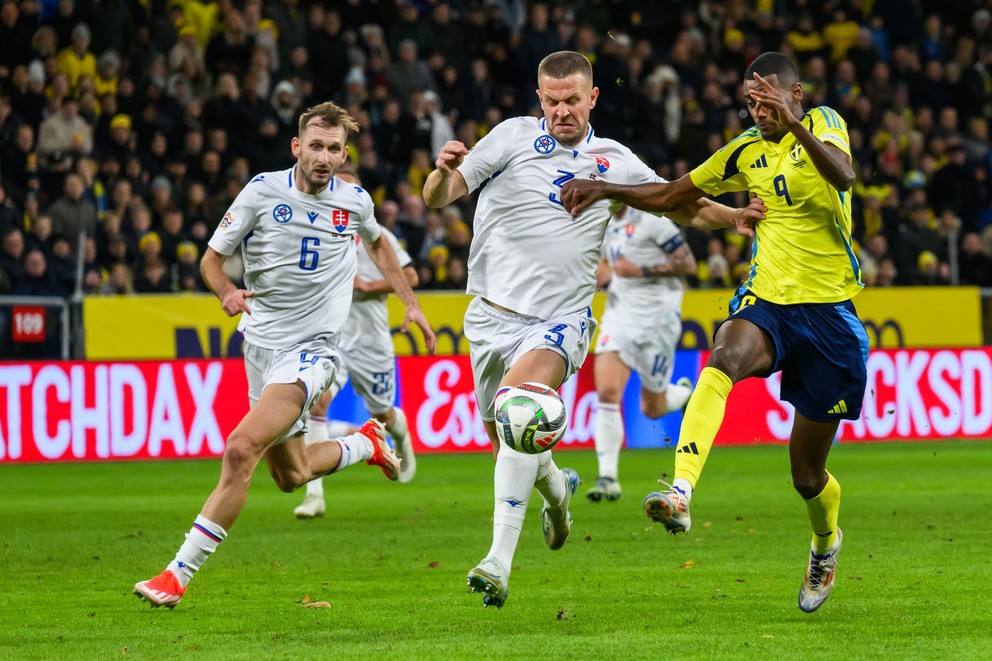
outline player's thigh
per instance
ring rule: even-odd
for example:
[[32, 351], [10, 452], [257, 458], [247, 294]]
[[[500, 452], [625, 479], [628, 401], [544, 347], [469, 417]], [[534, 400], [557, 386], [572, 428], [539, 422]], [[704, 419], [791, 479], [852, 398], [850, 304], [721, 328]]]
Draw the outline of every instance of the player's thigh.
[[[518, 335], [520, 340], [515, 347], [511, 371], [503, 381], [503, 385], [513, 385], [526, 381], [536, 381], [555, 389], [580, 368], [588, 353], [597, 322], [591, 317], [591, 311], [587, 309], [579, 312], [562, 315], [546, 321], [526, 320]], [[554, 355], [558, 356], [562, 360], [557, 360]]]
[[511, 387], [524, 382], [535, 382], [554, 388], [559, 387], [567, 377], [567, 361], [561, 353], [548, 347], [538, 347], [528, 351], [517, 358], [510, 369], [506, 373], [500, 383], [501, 387]]
[[267, 385], [263, 390], [260, 397], [231, 434], [226, 447], [259, 456], [271, 446], [286, 437], [299, 419], [306, 401], [306, 391], [301, 382], [293, 383], [275, 383]]
[[512, 315], [504, 314], [488, 306], [477, 297], [468, 304], [463, 327], [464, 336], [469, 342], [469, 354], [472, 370], [476, 396], [480, 414], [484, 422], [494, 420], [494, 399], [507, 369], [507, 358], [512, 348], [512, 334], [516, 326], [511, 323]]
[[608, 403], [619, 403], [631, 373], [630, 369], [621, 359], [619, 351], [597, 352], [594, 361], [594, 376], [597, 393], [600, 401]]
[[310, 471], [303, 434], [296, 434], [283, 442], [272, 446], [266, 451], [264, 458], [268, 467], [270, 474], [282, 490], [291, 491], [310, 479]]
[[764, 376], [774, 371], [777, 356], [776, 345], [770, 332], [750, 319], [734, 317], [729, 319], [722, 324], [715, 334], [713, 349], [707, 362], [707, 366], [717, 368], [728, 376], [734, 383], [750, 376]]

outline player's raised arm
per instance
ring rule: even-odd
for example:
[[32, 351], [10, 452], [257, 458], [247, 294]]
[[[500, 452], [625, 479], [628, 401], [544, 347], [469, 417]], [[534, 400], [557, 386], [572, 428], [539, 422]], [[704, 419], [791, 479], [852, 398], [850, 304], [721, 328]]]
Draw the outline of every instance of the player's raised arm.
[[656, 182], [633, 185], [624, 185], [609, 183], [602, 180], [583, 180], [577, 178], [565, 183], [561, 191], [560, 198], [566, 209], [575, 217], [583, 210], [600, 199], [608, 198], [635, 208], [651, 212], [666, 212], [683, 207], [703, 197], [704, 193], [692, 183], [691, 179], [687, 175], [674, 182]]
[[212, 248], [208, 247], [201, 261], [200, 270], [204, 282], [213, 293], [220, 299], [223, 309], [228, 316], [234, 316], [243, 312], [251, 315], [248, 299], [253, 298], [256, 293], [237, 288], [224, 272], [222, 266], [227, 257]]
[[757, 223], [764, 219], [767, 209], [761, 199], [757, 197], [751, 197], [748, 206], [743, 208], [732, 208], [709, 199], [702, 198], [684, 207], [666, 213], [667, 217], [682, 225], [690, 226], [706, 231], [727, 228], [735, 228], [738, 234], [750, 237], [754, 237], [754, 228]]
[[753, 102], [772, 111], [775, 119], [783, 124], [796, 138], [805, 150], [819, 173], [838, 191], [847, 191], [854, 185], [856, 178], [851, 157], [839, 148], [822, 141], [809, 131], [800, 119], [789, 108], [791, 102], [784, 91], [778, 89], [755, 71], [754, 79], [757, 84], [748, 91]]
[[441, 149], [435, 163], [436, 169], [428, 176], [423, 189], [423, 197], [427, 205], [432, 208], [439, 208], [447, 205], [468, 193], [468, 187], [462, 175], [457, 168], [468, 154], [468, 150], [463, 143], [456, 141], [449, 141]]
[[411, 323], [419, 327], [424, 337], [429, 353], [434, 354], [436, 347], [436, 337], [420, 307], [419, 302], [415, 295], [407, 278], [399, 264], [396, 254], [389, 242], [381, 235], [373, 241], [365, 244], [368, 254], [391, 288], [403, 302], [406, 308], [406, 314], [401, 330], [405, 332], [409, 327]]

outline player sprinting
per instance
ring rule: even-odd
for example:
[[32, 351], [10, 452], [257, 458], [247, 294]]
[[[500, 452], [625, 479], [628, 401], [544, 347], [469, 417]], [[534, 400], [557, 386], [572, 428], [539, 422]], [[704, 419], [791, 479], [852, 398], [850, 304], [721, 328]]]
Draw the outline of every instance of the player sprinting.
[[821, 606], [833, 588], [842, 535], [837, 525], [841, 491], [838, 481], [826, 470], [826, 460], [841, 419], [858, 419], [866, 386], [867, 335], [850, 299], [862, 289], [859, 266], [851, 247], [851, 199], [848, 191], [855, 180], [846, 123], [833, 109], [821, 106], [804, 113], [797, 65], [783, 53], [769, 52], [757, 57], [745, 73], [743, 88], [749, 111], [756, 124], [677, 182], [626, 187], [587, 181], [563, 192], [564, 203], [581, 219], [585, 207], [606, 196], [652, 212], [676, 208], [705, 194], [747, 190], [767, 201], [767, 217], [757, 226], [748, 278], [730, 302], [728, 318], [716, 332], [713, 350], [688, 405], [676, 454], [674, 482], [668, 491], [649, 494], [644, 501], [645, 513], [672, 533], [690, 530], [689, 501], [724, 415], [727, 397], [734, 383], [751, 376], [765, 376], [782, 370], [781, 397], [797, 408], [789, 446], [793, 485], [805, 501], [812, 532], [811, 550], [798, 600], [800, 609], [810, 613]]
[[624, 424], [621, 408], [621, 400], [632, 371], [637, 371], [640, 381], [640, 407], [645, 416], [655, 419], [684, 407], [692, 391], [692, 381], [684, 377], [674, 384], [669, 383], [674, 369], [675, 348], [681, 335], [682, 276], [695, 274], [696, 260], [675, 224], [669, 219], [622, 206], [611, 220], [606, 230], [600, 267], [601, 282], [609, 280], [606, 306], [595, 351], [594, 375], [598, 401], [595, 441], [599, 469], [596, 484], [585, 493], [592, 502], [620, 499], [622, 491], [618, 478], [619, 458], [624, 438]]
[[[393, 404], [396, 396], [396, 376], [395, 355], [386, 306], [386, 297], [393, 289], [372, 260], [361, 241], [355, 243], [357, 254], [357, 267], [352, 304], [338, 346], [341, 363], [331, 387], [323, 393], [310, 412], [310, 422], [306, 437], [307, 445], [335, 436], [322, 427], [330, 403], [350, 378], [355, 391], [363, 400], [372, 417], [381, 422], [392, 439], [395, 453], [400, 460], [399, 482], [406, 483], [413, 479], [416, 471], [416, 460], [404, 411]], [[298, 519], [309, 519], [325, 515], [326, 507], [323, 492], [323, 478], [319, 477], [306, 483], [306, 492], [303, 502], [293, 510]], [[417, 286], [418, 278], [412, 259], [392, 233], [386, 227], [380, 227], [383, 237], [390, 243], [406, 281], [411, 288]], [[361, 185], [357, 175], [349, 171], [339, 171], [336, 178], [350, 185]]]
[[[595, 325], [590, 306], [596, 285], [595, 272], [610, 211], [605, 200], [573, 219], [558, 198], [564, 182], [595, 177], [629, 184], [660, 179], [622, 144], [595, 136], [588, 119], [600, 91], [593, 86], [591, 63], [579, 53], [564, 51], [547, 56], [538, 67], [538, 95], [544, 118], [518, 117], [501, 122], [469, 152], [461, 142], [449, 141], [441, 150], [424, 189], [424, 199], [430, 207], [442, 207], [485, 184], [479, 196], [469, 257], [467, 291], [475, 296], [465, 314], [464, 335], [468, 339], [478, 405], [496, 457], [494, 480], [495, 503], [492, 547], [482, 562], [467, 573], [471, 591], [484, 592], [484, 605], [502, 606], [508, 595], [508, 577], [531, 491], [535, 486], [545, 502], [540, 515], [545, 542], [551, 550], [562, 548], [570, 532], [569, 502], [580, 481], [574, 470], [557, 468], [550, 452], [532, 456], [499, 445], [494, 422], [494, 400], [499, 390], [532, 381], [556, 389], [583, 363]], [[705, 201], [675, 215], [675, 219], [708, 228], [744, 225], [761, 215], [759, 205], [740, 211]]]
[[[370, 420], [351, 436], [305, 446], [303, 436], [310, 406], [332, 382], [339, 362], [335, 348], [351, 302], [356, 263], [353, 243], [356, 234], [365, 242], [371, 256], [406, 305], [405, 323], [419, 326], [431, 351], [436, 341], [388, 241], [382, 238], [368, 193], [334, 178], [334, 172], [348, 156], [347, 137], [359, 128], [351, 116], [333, 103], [324, 103], [304, 111], [291, 146], [297, 165], [287, 170], [258, 175], [241, 191], [215, 231], [200, 265], [204, 281], [217, 296], [229, 317], [243, 312], [238, 329], [244, 334], [244, 351], [251, 409], [227, 439], [219, 480], [175, 556], [161, 575], [135, 584], [134, 593], [154, 606], [175, 606], [182, 598], [192, 577], [223, 540], [243, 508], [254, 469], [263, 457], [278, 488], [289, 493], [317, 476], [339, 471], [361, 461], [380, 467], [390, 480], [399, 478], [400, 463], [387, 444], [381, 422]], [[225, 276], [221, 265], [240, 243], [244, 256], [246, 289], [239, 289]]]

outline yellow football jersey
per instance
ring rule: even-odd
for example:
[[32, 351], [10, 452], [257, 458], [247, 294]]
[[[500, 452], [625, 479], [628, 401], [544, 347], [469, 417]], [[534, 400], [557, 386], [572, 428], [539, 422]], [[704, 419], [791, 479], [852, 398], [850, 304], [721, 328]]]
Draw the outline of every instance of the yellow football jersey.
[[[780, 304], [839, 302], [851, 298], [863, 288], [858, 262], [852, 248], [851, 191], [838, 191], [821, 175], [796, 138], [790, 132], [778, 143], [763, 139], [756, 126], [734, 139], [689, 174], [692, 182], [707, 194], [746, 190], [762, 199], [768, 209], [765, 219], [757, 224], [746, 287], [765, 300]], [[822, 142], [834, 145], [850, 155], [849, 138], [845, 121], [832, 109], [822, 106], [809, 110], [801, 121]]]

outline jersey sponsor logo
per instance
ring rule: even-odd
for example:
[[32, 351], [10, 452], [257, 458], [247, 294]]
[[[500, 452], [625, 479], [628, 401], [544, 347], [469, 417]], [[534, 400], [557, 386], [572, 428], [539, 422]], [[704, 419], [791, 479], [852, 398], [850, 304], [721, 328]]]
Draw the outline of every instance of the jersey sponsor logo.
[[749, 166], [752, 169], [757, 169], [764, 168], [768, 167], [766, 156], [764, 153], [754, 163]]
[[544, 134], [535, 139], [533, 146], [536, 152], [543, 155], [549, 154], [555, 149], [557, 144], [555, 139], [551, 135]]
[[610, 166], [609, 162], [605, 157], [596, 156], [595, 159], [596, 163], [599, 173], [604, 173], [608, 171]]
[[334, 209], [331, 214], [332, 225], [336, 231], [340, 233], [345, 231], [348, 227], [349, 223], [349, 211], [346, 210]]
[[230, 212], [226, 212], [222, 220], [219, 225], [220, 229], [226, 230], [229, 227], [235, 222], [234, 218]]
[[312, 226], [316, 220], [318, 216], [318, 212], [308, 211], [307, 212], [307, 216], [309, 221]]
[[293, 215], [293, 210], [288, 204], [282, 203], [274, 207], [272, 214], [276, 222], [282, 224], [288, 223], [291, 219]]

